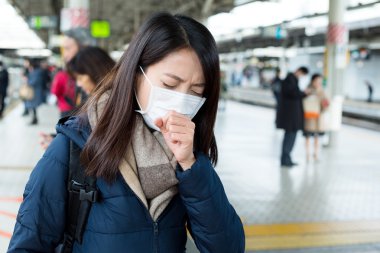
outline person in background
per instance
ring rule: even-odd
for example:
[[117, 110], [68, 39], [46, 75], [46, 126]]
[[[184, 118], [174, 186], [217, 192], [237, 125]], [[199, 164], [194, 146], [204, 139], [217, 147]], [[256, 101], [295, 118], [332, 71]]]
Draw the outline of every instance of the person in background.
[[[68, 116], [70, 116], [79, 105], [82, 96], [84, 96], [80, 88], [76, 86], [74, 77], [70, 75], [67, 69], [62, 70], [57, 72], [54, 77], [51, 86], [51, 93], [57, 97], [57, 102], [60, 113], [61, 118]], [[94, 40], [86, 29], [80, 28], [76, 28], [65, 32], [62, 44], [62, 57], [66, 68], [67, 64], [78, 52], [81, 49], [95, 44]], [[50, 144], [54, 135], [49, 133], [41, 132], [39, 134], [40, 137], [39, 142], [42, 147], [45, 148]]]
[[[106, 51], [98, 47], [89, 46], [84, 48], [80, 50], [77, 54], [72, 60], [68, 62], [67, 66], [69, 71], [73, 74], [76, 80], [77, 85], [87, 94], [85, 95], [90, 95], [101, 81], [111, 70], [114, 67], [115, 63]], [[86, 99], [82, 98], [80, 104], [84, 103]]]
[[42, 61], [40, 65], [43, 72], [44, 81], [45, 85], [44, 90], [44, 95], [43, 99], [45, 104], [47, 102], [47, 98], [50, 92], [51, 83], [52, 79], [51, 77], [51, 73], [49, 69], [49, 65], [47, 61], [45, 60], [43, 61]]
[[7, 70], [2, 61], [0, 61], [0, 120], [3, 116], [3, 113], [5, 109], [5, 99], [7, 95], [7, 91], [9, 84], [9, 75]]
[[[65, 69], [61, 71], [57, 72], [53, 79], [51, 89], [51, 93], [57, 97], [57, 102], [60, 113], [60, 117], [69, 116], [75, 107], [75, 81], [69, 74]], [[63, 41], [62, 52], [63, 60], [65, 64], [72, 59], [79, 50], [80, 46], [79, 45], [74, 38], [69, 37], [64, 35]]]
[[[22, 79], [24, 83], [28, 83], [28, 78], [30, 66], [31, 66], [30, 59], [26, 58], [24, 58], [23, 65]], [[26, 100], [23, 100], [24, 108], [24, 110], [22, 114], [23, 117], [29, 115], [29, 111], [26, 106]]]
[[223, 185], [214, 167], [219, 159], [214, 131], [220, 87], [220, 65], [216, 43], [208, 29], [202, 24], [189, 17], [160, 13], [152, 16], [144, 22], [117, 64], [101, 83], [76, 117], [61, 119], [57, 126], [58, 134], [34, 169], [26, 186], [23, 199], [7, 253], [36, 252], [54, 252], [64, 237], [67, 218], [69, 157], [70, 143], [76, 143], [81, 150], [81, 164], [87, 175], [96, 177], [96, 184], [101, 200], [93, 203], [84, 231], [82, 241], [72, 240], [65, 235], [68, 245], [73, 245], [73, 253], [84, 252], [110, 252], [114, 253], [131, 252], [147, 253], [152, 252], [176, 253], [185, 251], [188, 230], [200, 252], [227, 253], [243, 253], [245, 249], [245, 238], [242, 222], [227, 198]]
[[365, 84], [367, 87], [368, 93], [368, 97], [367, 101], [368, 103], [372, 103], [373, 99], [373, 90], [374, 92], [373, 85], [367, 80], [366, 79]]
[[277, 128], [284, 129], [284, 136], [282, 144], [281, 161], [281, 166], [285, 168], [290, 168], [298, 164], [291, 159], [291, 152], [294, 146], [298, 129], [299, 130], [303, 130], [304, 126], [304, 121], [303, 123], [304, 115], [303, 108], [302, 99], [307, 95], [308, 91], [302, 92], [299, 87], [299, 83], [300, 79], [305, 77], [308, 73], [308, 68], [304, 67], [300, 67], [293, 73], [289, 73], [282, 83], [281, 91], [280, 102], [277, 113], [276, 122]]
[[[114, 67], [115, 63], [106, 51], [98, 47], [89, 46], [82, 49], [77, 53], [75, 57], [70, 60], [67, 64], [67, 70], [73, 75], [76, 80], [76, 84], [83, 90], [86, 95], [84, 96], [77, 96], [78, 101], [76, 103], [81, 105], [85, 103], [88, 96], [90, 96], [97, 86], [101, 81], [111, 70]], [[43, 149], [47, 149], [50, 144], [55, 136], [56, 135], [49, 135], [40, 139], [40, 144]]]
[[281, 93], [281, 83], [282, 81], [280, 77], [281, 72], [280, 69], [276, 69], [275, 77], [274, 78], [271, 83], [271, 87], [274, 97], [276, 101], [276, 109], [278, 106]]
[[38, 124], [37, 109], [44, 101], [44, 89], [46, 80], [42, 69], [41, 69], [39, 60], [35, 59], [31, 59], [30, 62], [29, 72], [27, 81], [29, 86], [33, 87], [34, 94], [33, 98], [30, 100], [25, 101], [25, 105], [27, 109], [27, 110], [32, 112], [32, 120], [29, 125], [34, 125]]
[[277, 68], [275, 74], [275, 76], [271, 83], [271, 88], [273, 95], [275, 99], [275, 114], [276, 116], [278, 112], [279, 102], [280, 104], [281, 89], [282, 81], [280, 77], [281, 72], [279, 68]]
[[319, 136], [324, 134], [322, 125], [321, 120], [321, 115], [326, 108], [328, 107], [329, 103], [325, 93], [322, 86], [323, 79], [320, 74], [314, 74], [311, 79], [311, 83], [307, 88], [310, 92], [307, 98], [303, 99], [304, 113], [304, 130], [303, 134], [305, 138], [306, 156], [307, 163], [310, 161], [310, 137], [314, 137], [314, 148], [313, 157], [315, 161], [318, 161], [319, 145]]
[[[58, 105], [60, 112], [60, 117], [70, 116], [71, 114], [76, 107], [76, 96], [77, 94], [75, 81], [69, 74], [66, 70], [62, 70], [57, 73], [54, 77], [52, 84], [51, 91], [57, 98]], [[93, 44], [93, 40], [86, 29], [76, 28], [65, 33], [62, 43], [62, 57], [65, 65], [76, 55], [81, 48], [88, 46]]]

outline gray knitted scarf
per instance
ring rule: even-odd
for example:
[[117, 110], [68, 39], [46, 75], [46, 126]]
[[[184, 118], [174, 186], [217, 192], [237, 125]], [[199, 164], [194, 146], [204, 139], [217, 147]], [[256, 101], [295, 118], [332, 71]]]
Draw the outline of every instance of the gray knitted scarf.
[[[126, 151], [124, 161], [120, 164], [119, 169], [124, 179], [131, 188], [142, 201], [148, 209], [153, 219], [156, 220], [166, 207], [174, 196], [178, 191], [177, 187], [178, 181], [175, 175], [175, 170], [177, 162], [173, 154], [167, 146], [161, 133], [157, 131], [153, 131], [148, 128], [139, 114], [136, 114], [136, 123], [134, 132], [132, 137], [131, 144]], [[104, 93], [98, 101], [93, 98], [88, 110], [88, 117], [92, 129], [96, 128], [96, 124], [104, 109], [109, 97], [109, 93]]]

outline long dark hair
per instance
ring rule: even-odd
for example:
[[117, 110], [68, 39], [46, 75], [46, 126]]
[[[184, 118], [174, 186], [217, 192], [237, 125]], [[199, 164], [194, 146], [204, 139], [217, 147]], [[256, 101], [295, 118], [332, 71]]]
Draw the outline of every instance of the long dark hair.
[[206, 101], [193, 120], [196, 125], [194, 144], [194, 149], [208, 155], [215, 166], [218, 158], [217, 147], [213, 130], [216, 118], [220, 86], [220, 76], [219, 59], [216, 44], [211, 34], [205, 26], [191, 18], [179, 15], [172, 15], [168, 13], [157, 13], [145, 21], [130, 43], [128, 48], [114, 68], [96, 89], [94, 93], [94, 99], [98, 100], [105, 92], [110, 91], [110, 96], [103, 113], [100, 117], [97, 124], [85, 146], [81, 155], [81, 161], [86, 168], [87, 174], [103, 178], [109, 182], [116, 179], [119, 165], [125, 154], [135, 127], [136, 109], [138, 109], [134, 91], [138, 76], [140, 72], [137, 66], [147, 67], [161, 60], [170, 53], [185, 48], [189, 48], [195, 51], [201, 63], [206, 85], [203, 96], [206, 97]]
[[110, 71], [114, 67], [115, 63], [105, 50], [97, 47], [88, 46], [90, 47], [85, 47], [78, 52], [67, 64], [67, 68], [70, 73], [77, 74], [84, 74], [88, 75], [93, 83], [98, 84]]
[[313, 83], [315, 80], [316, 79], [322, 77], [322, 75], [318, 73], [314, 73], [316, 74], [313, 74], [311, 78], [310, 83], [308, 86], [308, 88], [314, 88]]

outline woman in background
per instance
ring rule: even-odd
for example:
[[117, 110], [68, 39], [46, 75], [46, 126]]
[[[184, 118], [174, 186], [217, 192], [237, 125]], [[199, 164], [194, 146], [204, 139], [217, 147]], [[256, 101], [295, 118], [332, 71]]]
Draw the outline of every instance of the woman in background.
[[304, 131], [306, 150], [306, 160], [309, 161], [310, 159], [310, 137], [314, 137], [314, 148], [313, 157], [315, 161], [318, 161], [319, 145], [319, 136], [323, 135], [324, 133], [323, 127], [321, 123], [321, 113], [326, 109], [328, 105], [328, 101], [324, 92], [322, 84], [323, 80], [321, 74], [314, 74], [311, 79], [311, 83], [307, 88], [311, 94], [303, 100], [304, 108]]
[[[86, 94], [86, 95], [90, 95], [101, 81], [111, 70], [114, 67], [115, 63], [106, 51], [98, 47], [89, 46], [80, 50], [77, 54], [72, 60], [68, 62], [67, 67], [68, 69], [73, 75], [76, 80], [77, 84]], [[79, 104], [82, 104], [86, 101], [82, 99]]]
[[[114, 67], [115, 63], [111, 58], [106, 51], [98, 47], [89, 46], [82, 49], [67, 63], [67, 70], [72, 74], [76, 81], [78, 87], [79, 87], [84, 91], [84, 95], [77, 96], [76, 104], [81, 105], [85, 103], [87, 99], [95, 89], [97, 85], [111, 70]], [[40, 144], [43, 149], [45, 149], [49, 146], [55, 135], [45, 134], [44, 138], [41, 138]]]
[[29, 71], [27, 81], [28, 85], [32, 88], [34, 92], [33, 91], [34, 97], [30, 100], [25, 101], [25, 105], [27, 110], [32, 112], [32, 120], [29, 125], [34, 125], [38, 124], [37, 109], [44, 101], [44, 88], [46, 84], [45, 82], [46, 82], [43, 71], [40, 66], [40, 62], [35, 59], [31, 59], [30, 62]]

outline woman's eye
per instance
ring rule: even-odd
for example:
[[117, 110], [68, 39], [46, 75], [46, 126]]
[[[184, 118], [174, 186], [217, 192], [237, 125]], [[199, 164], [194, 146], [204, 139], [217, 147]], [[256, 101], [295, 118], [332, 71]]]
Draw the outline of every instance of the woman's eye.
[[166, 83], [162, 82], [163, 86], [166, 88], [171, 89], [175, 87], [175, 85], [170, 85]]
[[193, 91], [192, 89], [191, 93], [192, 95], [200, 97], [202, 96], [202, 93], [197, 91]]

